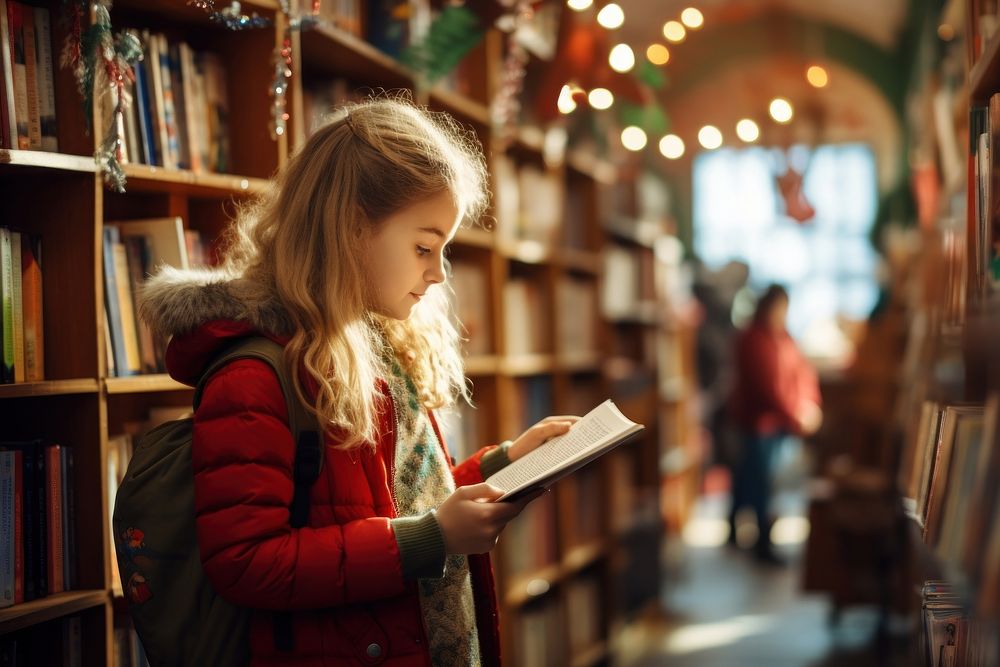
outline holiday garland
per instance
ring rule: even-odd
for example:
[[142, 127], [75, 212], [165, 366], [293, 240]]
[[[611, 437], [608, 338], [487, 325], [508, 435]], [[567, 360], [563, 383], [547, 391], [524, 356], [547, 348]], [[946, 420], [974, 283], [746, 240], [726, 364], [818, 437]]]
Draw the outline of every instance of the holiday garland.
[[95, 160], [102, 170], [106, 181], [116, 192], [125, 192], [125, 176], [121, 167], [122, 153], [122, 139], [120, 132], [123, 122], [123, 116], [129, 101], [125, 85], [134, 81], [133, 64], [142, 57], [141, 44], [136, 36], [126, 31], [113, 36], [110, 17], [111, 0], [93, 0], [93, 23], [83, 31], [83, 18], [88, 8], [87, 0], [64, 0], [69, 24], [69, 28], [61, 59], [62, 66], [71, 68], [75, 75], [79, 91], [83, 98], [84, 111], [88, 128], [93, 120], [94, 92], [110, 95], [113, 104], [109, 125], [105, 130], [101, 144], [95, 152]]

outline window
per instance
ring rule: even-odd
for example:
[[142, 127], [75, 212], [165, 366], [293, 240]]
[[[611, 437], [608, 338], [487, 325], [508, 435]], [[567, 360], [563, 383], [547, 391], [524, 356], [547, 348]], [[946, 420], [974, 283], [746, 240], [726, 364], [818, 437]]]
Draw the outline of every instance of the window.
[[[783, 284], [790, 293], [788, 328], [809, 354], [841, 356], [829, 347], [838, 345], [836, 319], [839, 315], [854, 320], [867, 318], [879, 295], [875, 275], [878, 256], [868, 239], [877, 210], [877, 180], [874, 156], [870, 148], [861, 144], [824, 145], [814, 150], [804, 178], [804, 195], [816, 211], [815, 217], [801, 225], [784, 214], [784, 205], [775, 181], [778, 164], [784, 161], [781, 151], [756, 147], [741, 149], [725, 149], [700, 154], [694, 161], [694, 251], [710, 269], [717, 269], [732, 259], [748, 264], [750, 288], [760, 290], [770, 283]], [[800, 171], [809, 156], [804, 146], [793, 148], [787, 160]]]

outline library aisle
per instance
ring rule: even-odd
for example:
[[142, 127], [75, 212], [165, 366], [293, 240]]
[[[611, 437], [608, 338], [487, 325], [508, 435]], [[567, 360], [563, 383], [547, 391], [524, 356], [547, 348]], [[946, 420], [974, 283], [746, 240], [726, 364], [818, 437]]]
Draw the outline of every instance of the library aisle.
[[674, 564], [662, 595], [662, 613], [632, 627], [617, 660], [622, 667], [901, 667], [908, 665], [906, 643], [912, 638], [902, 632], [878, 641], [878, 610], [870, 605], [848, 608], [834, 621], [832, 602], [827, 596], [803, 593], [801, 585], [807, 502], [800, 487], [776, 494], [779, 520], [775, 530], [782, 534], [778, 551], [786, 566], [759, 563], [735, 545], [726, 544], [729, 495], [725, 488], [710, 490], [699, 498], [683, 540], [666, 559]]

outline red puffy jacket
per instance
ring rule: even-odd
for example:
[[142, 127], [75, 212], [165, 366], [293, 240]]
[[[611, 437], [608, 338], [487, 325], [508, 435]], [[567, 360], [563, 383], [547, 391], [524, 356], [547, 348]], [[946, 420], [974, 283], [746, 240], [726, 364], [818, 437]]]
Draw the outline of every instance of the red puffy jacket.
[[[395, 439], [391, 399], [384, 387], [377, 448], [364, 447], [348, 452], [327, 446], [322, 474], [312, 488], [309, 527], [294, 529], [289, 526], [294, 445], [287, 423], [286, 406], [277, 378], [266, 364], [257, 360], [239, 360], [228, 365], [207, 382], [194, 422], [193, 460], [198, 537], [205, 573], [220, 595], [234, 603], [262, 610], [254, 613], [251, 628], [251, 649], [253, 665], [341, 666], [346, 665], [430, 666], [416, 583], [402, 578], [400, 555], [389, 519], [395, 517], [392, 474]], [[175, 379], [193, 386], [210, 360], [230, 338], [256, 333], [253, 325], [217, 319], [172, 339], [167, 351], [167, 369]], [[498, 613], [489, 555], [469, 556], [483, 665], [499, 665]], [[293, 611], [294, 654], [274, 650], [273, 615], [269, 610]], [[478, 464], [487, 447], [451, 470], [458, 486], [482, 482]]]

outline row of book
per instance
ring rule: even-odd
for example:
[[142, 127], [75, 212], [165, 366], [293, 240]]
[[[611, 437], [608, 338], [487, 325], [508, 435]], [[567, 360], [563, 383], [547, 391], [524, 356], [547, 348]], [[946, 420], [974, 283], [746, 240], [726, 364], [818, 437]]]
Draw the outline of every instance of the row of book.
[[565, 191], [561, 172], [546, 168], [534, 161], [518, 161], [506, 154], [491, 155], [491, 171], [494, 181], [496, 216], [498, 220], [497, 231], [499, 240], [527, 240], [555, 246], [560, 240], [560, 226], [563, 219]]
[[924, 583], [921, 589], [921, 630], [924, 664], [936, 666], [970, 667], [1000, 664], [1000, 643], [989, 625], [970, 615], [964, 603], [965, 596], [950, 581], [930, 580]]
[[49, 10], [13, 0], [0, 0], [0, 70], [2, 77], [0, 92], [0, 148], [32, 150], [58, 151], [52, 34]]
[[974, 283], [980, 294], [1000, 290], [1000, 205], [1000, 171], [994, 170], [992, 156], [1000, 155], [1000, 94], [994, 94], [986, 107], [973, 107], [971, 111], [970, 127], [974, 140], [971, 147], [974, 173], [975, 195], [973, 202], [975, 220], [973, 245], [975, 252], [968, 270], [973, 271]]
[[[195, 172], [228, 172], [232, 171], [228, 119], [227, 72], [218, 54], [210, 51], [195, 52], [186, 42], [169, 42], [165, 35], [145, 30], [134, 34], [143, 45], [143, 57], [134, 67], [134, 81], [126, 84], [127, 108], [122, 117], [117, 118], [123, 149], [122, 162], [191, 170]], [[111, 112], [119, 101], [113, 89], [110, 95], [100, 97], [106, 130], [111, 122]]]
[[181, 217], [135, 220], [108, 223], [104, 226], [102, 247], [105, 314], [105, 337], [108, 353], [108, 374], [113, 377], [164, 371], [165, 342], [156, 338], [148, 327], [138, 316], [137, 294], [142, 282], [162, 264], [182, 269], [207, 264], [206, 251], [197, 230], [185, 229]]
[[36, 667], [40, 665], [59, 665], [65, 667], [83, 667], [83, 620], [80, 615], [73, 615], [46, 623], [38, 624], [5, 636], [0, 643], [0, 665], [7, 667]]
[[45, 443], [41, 440], [0, 442], [0, 607], [5, 607], [77, 588], [75, 473], [73, 449], [62, 445]]
[[997, 424], [1000, 411], [1000, 395], [992, 394], [985, 404], [943, 404], [929, 400], [923, 403], [916, 435], [903, 451], [898, 482], [916, 519], [922, 526], [923, 538], [955, 580], [969, 586], [975, 608], [994, 612], [1000, 609], [1000, 513], [996, 510], [1000, 480], [1000, 450]]
[[2, 346], [2, 363], [0, 367], [0, 382], [5, 383], [42, 381], [45, 375], [44, 362], [43, 287], [41, 265], [41, 244], [39, 236], [0, 226], [0, 318], [0, 342]]

